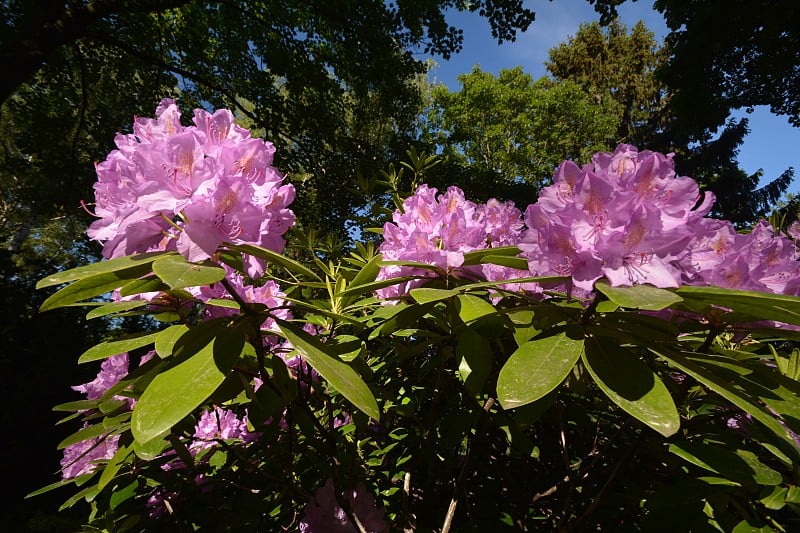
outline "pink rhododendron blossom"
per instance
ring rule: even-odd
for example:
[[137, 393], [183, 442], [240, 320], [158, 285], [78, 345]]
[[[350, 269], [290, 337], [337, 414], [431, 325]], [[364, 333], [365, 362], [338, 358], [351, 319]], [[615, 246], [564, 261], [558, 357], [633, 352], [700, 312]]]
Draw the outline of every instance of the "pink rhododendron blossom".
[[201, 450], [214, 446], [218, 440], [240, 439], [246, 442], [256, 440], [259, 434], [248, 431], [246, 419], [240, 419], [233, 411], [220, 407], [204, 410], [195, 427], [194, 439], [189, 447], [190, 452], [195, 453]]
[[[98, 437], [84, 440], [68, 446], [64, 449], [63, 456], [60, 462], [62, 475], [62, 479], [71, 479], [84, 474], [88, 474], [93, 472], [98, 468], [97, 461], [108, 460], [112, 458], [118, 449], [119, 434], [110, 436]], [[88, 423], [83, 426], [87, 427]]]
[[[522, 224], [520, 213], [511, 203], [503, 203], [493, 200], [484, 205], [478, 205], [465, 199], [463, 191], [456, 187], [449, 187], [446, 193], [437, 195], [437, 189], [423, 185], [403, 203], [403, 209], [394, 212], [393, 221], [385, 224], [383, 230], [384, 240], [379, 249], [385, 261], [412, 261], [428, 264], [443, 272], [458, 271], [473, 277], [480, 273], [480, 267], [462, 268], [465, 253], [476, 250], [513, 244], [521, 234]], [[377, 279], [388, 279], [393, 277], [416, 276], [427, 278], [436, 276], [434, 270], [405, 266], [389, 265], [382, 267]], [[397, 284], [377, 291], [379, 297], [386, 298], [405, 295], [412, 289], [423, 284], [424, 278]]]
[[114, 385], [115, 385], [128, 374], [129, 357], [127, 352], [109, 357], [101, 363], [101, 369], [96, 378], [92, 381], [88, 383], [72, 387], [73, 390], [84, 393], [89, 400], [95, 400], [100, 398]]
[[[183, 127], [180, 122], [180, 112], [174, 101], [165, 98], [158, 106], [155, 119], [137, 118], [130, 135], [118, 134], [115, 140], [117, 147], [106, 160], [96, 165], [98, 180], [95, 186], [95, 214], [100, 218], [89, 227], [89, 237], [104, 243], [103, 255], [108, 258], [155, 250], [177, 250], [192, 262], [210, 258], [223, 242], [256, 244], [280, 252], [284, 248], [283, 233], [294, 224], [294, 214], [287, 208], [294, 198], [294, 186], [283, 184], [283, 176], [271, 165], [275, 149], [272, 144], [250, 137], [250, 132], [236, 125], [232, 114], [226, 110], [217, 110], [214, 114], [198, 109], [194, 112], [194, 125]], [[263, 273], [263, 264], [258, 260], [247, 258], [247, 273], [256, 278]]]
[[[333, 479], [329, 478], [323, 486], [318, 489], [312, 499], [305, 507], [305, 513], [300, 523], [300, 531], [304, 533], [355, 533], [359, 531], [349, 518], [337, 501]], [[356, 517], [366, 531], [370, 533], [383, 533], [389, 531], [389, 526], [384, 518], [384, 511], [376, 506], [374, 499], [367, 491], [363, 483], [359, 483], [355, 489], [346, 491], [344, 497], [349, 504], [351, 513]]]

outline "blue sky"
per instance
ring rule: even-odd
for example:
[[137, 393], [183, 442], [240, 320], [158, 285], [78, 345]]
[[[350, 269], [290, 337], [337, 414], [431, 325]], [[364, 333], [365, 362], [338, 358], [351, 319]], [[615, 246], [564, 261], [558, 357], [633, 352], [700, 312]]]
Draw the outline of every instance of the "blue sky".
[[[549, 49], [576, 33], [581, 23], [600, 19], [586, 0], [526, 1], [526, 5], [536, 13], [536, 19], [527, 32], [518, 36], [516, 42], [499, 45], [492, 39], [488, 22], [475, 14], [453, 12], [448, 19], [450, 23], [464, 30], [464, 49], [448, 61], [436, 59], [438, 66], [431, 74], [431, 80], [448, 84], [451, 90], [459, 90], [457, 76], [472, 70], [473, 66], [478, 65], [484, 70], [496, 74], [502, 69], [520, 65], [536, 79], [547, 74], [544, 65]], [[750, 132], [740, 150], [739, 161], [741, 167], [750, 173], [763, 168], [766, 179], [774, 179], [790, 166], [796, 170], [796, 178], [789, 191], [800, 193], [800, 128], [793, 128], [784, 117], [772, 115], [767, 107], [759, 107], [751, 114], [740, 112], [735, 116], [748, 116]], [[653, 0], [640, 0], [635, 3], [628, 1], [619, 8], [622, 21], [630, 28], [641, 18], [660, 42], [668, 31], [661, 15], [652, 8]]]

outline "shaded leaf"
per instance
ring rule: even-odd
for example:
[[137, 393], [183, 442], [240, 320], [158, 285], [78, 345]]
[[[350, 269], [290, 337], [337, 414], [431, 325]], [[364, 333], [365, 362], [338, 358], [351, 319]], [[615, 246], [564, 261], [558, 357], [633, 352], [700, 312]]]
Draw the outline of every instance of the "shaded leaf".
[[592, 337], [587, 340], [583, 360], [589, 373], [602, 391], [616, 404], [635, 418], [665, 436], [670, 436], [679, 429], [680, 421], [676, 406], [665, 385], [651, 369], [628, 351], [605, 339]]

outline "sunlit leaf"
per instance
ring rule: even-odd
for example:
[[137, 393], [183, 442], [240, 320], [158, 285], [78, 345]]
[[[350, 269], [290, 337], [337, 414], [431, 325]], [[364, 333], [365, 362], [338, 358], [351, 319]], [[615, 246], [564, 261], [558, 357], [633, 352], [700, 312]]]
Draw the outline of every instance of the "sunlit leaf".
[[137, 334], [132, 335], [125, 338], [108, 341], [100, 343], [88, 349], [79, 357], [78, 362], [83, 363], [104, 359], [119, 354], [137, 349], [146, 346], [155, 342], [161, 332]]
[[531, 403], [543, 397], [560, 385], [569, 374], [584, 349], [584, 339], [574, 340], [565, 333], [555, 335], [529, 341], [524, 343], [513, 353], [500, 371], [497, 382], [497, 394], [500, 404], [507, 410]]
[[622, 307], [635, 309], [657, 311], [668, 307], [683, 300], [680, 296], [669, 290], [648, 285], [637, 285], [629, 287], [612, 287], [606, 280], [598, 280], [595, 284], [595, 288], [600, 292], [604, 294], [608, 299]]
[[210, 285], [225, 278], [226, 273], [224, 269], [215, 263], [207, 261], [201, 264], [187, 262], [182, 255], [172, 255], [155, 260], [152, 265], [153, 272], [163, 281], [173, 289], [177, 289], [198, 286]]
[[319, 340], [308, 334], [294, 324], [282, 320], [277, 323], [283, 336], [290, 341], [298, 352], [325, 380], [354, 405], [375, 420], [380, 419], [380, 411], [372, 393], [367, 385], [354, 369], [347, 364], [328, 352], [325, 346]]
[[223, 382], [244, 348], [244, 334], [237, 329], [228, 328], [212, 338], [202, 349], [184, 361], [156, 376], [145, 390], [134, 408], [132, 420], [132, 432], [135, 440], [143, 443], [160, 436], [202, 404]]
[[146, 273], [150, 270], [148, 266], [151, 263], [158, 257], [175, 254], [175, 252], [170, 252], [158, 251], [126, 256], [82, 266], [47, 276], [37, 283], [36, 288], [39, 289], [73, 281], [88, 277], [131, 269], [136, 272], [140, 272], [135, 277], [139, 276]]

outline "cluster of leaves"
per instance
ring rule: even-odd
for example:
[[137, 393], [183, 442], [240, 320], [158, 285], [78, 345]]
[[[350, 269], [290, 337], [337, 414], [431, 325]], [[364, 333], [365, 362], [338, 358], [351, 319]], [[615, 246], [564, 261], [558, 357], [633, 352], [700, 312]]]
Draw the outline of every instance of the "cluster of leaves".
[[[91, 473], [47, 487], [75, 486], [79, 489], [63, 506], [89, 501], [91, 527], [111, 531], [173, 530], [177, 527], [203, 527], [216, 530], [269, 529], [295, 526], [315, 488], [331, 477], [340, 488], [363, 481], [396, 527], [449, 531], [547, 529], [679, 530], [757, 528], [785, 531], [798, 526], [798, 505], [800, 351], [792, 345], [800, 338], [793, 330], [760, 325], [766, 320], [800, 325], [800, 298], [702, 287], [667, 290], [644, 285], [614, 288], [601, 280], [591, 301], [578, 301], [554, 292], [547, 300], [500, 290], [498, 284], [441, 276], [390, 306], [374, 298], [373, 292], [400, 279], [374, 281], [384, 262], [371, 246], [363, 246], [339, 263], [314, 260], [311, 267], [259, 247], [243, 245], [222, 250], [215, 260], [195, 265], [168, 251], [110, 260], [48, 276], [39, 287], [66, 285], [43, 302], [42, 309], [89, 304], [91, 318], [149, 313], [143, 302], [91, 302], [95, 297], [118, 287], [126, 296], [158, 289], [175, 312], [160, 304], [149, 331], [100, 343], [79, 357], [83, 363], [153, 347], [157, 355], [131, 372], [101, 398], [60, 405], [56, 408], [88, 424], [62, 443], [62, 447], [99, 435], [119, 435], [119, 450]], [[186, 307], [202, 305], [184, 289], [220, 281], [226, 276], [218, 261], [234, 266], [243, 250], [271, 262], [268, 277], [280, 282], [292, 304], [293, 320], [277, 320], [277, 331], [259, 331], [272, 310], [237, 299], [204, 303], [237, 307], [239, 314], [202, 322]], [[223, 440], [200, 455], [186, 451], [200, 411], [214, 404], [246, 413], [260, 438], [249, 445]], [[323, 379], [319, 382], [290, 378], [280, 350], [262, 343], [262, 335], [282, 337]], [[465, 253], [465, 264], [514, 264], [519, 249], [508, 247]], [[156, 493], [166, 497], [170, 513], [150, 519], [146, 502]], [[300, 326], [311, 323], [319, 333], [313, 337]], [[262, 378], [266, 386], [254, 388], [253, 377]], [[166, 468], [179, 457], [183, 468]], [[131, 412], [125, 397], [137, 400]]]

